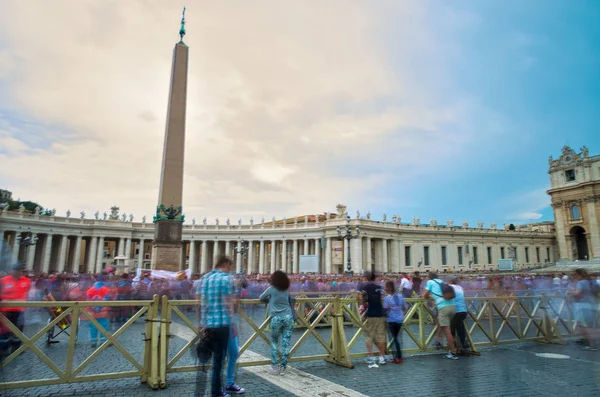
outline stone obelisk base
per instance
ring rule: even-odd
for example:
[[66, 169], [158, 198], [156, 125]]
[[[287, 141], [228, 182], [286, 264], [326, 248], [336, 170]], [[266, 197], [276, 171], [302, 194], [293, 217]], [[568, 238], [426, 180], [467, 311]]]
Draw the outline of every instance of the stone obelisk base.
[[180, 271], [180, 267], [182, 250], [182, 222], [170, 221], [157, 221], [155, 228], [155, 240], [153, 241], [152, 256], [152, 270]]

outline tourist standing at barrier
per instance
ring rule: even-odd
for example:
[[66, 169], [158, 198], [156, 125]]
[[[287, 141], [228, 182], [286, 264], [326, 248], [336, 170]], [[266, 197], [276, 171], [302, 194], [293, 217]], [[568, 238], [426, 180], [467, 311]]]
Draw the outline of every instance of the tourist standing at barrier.
[[[358, 287], [358, 293], [359, 306], [366, 306], [366, 322], [364, 327], [364, 331], [366, 335], [365, 344], [369, 355], [365, 362], [369, 364], [369, 368], [376, 368], [387, 363], [385, 358], [387, 337], [386, 332], [386, 319], [383, 307], [384, 290], [381, 286], [375, 283], [376, 277], [375, 273], [367, 272], [365, 274], [366, 283]], [[380, 354], [379, 360], [375, 359], [373, 355], [373, 344], [375, 344]]]
[[[97, 281], [93, 286], [86, 291], [86, 295], [89, 301], [104, 301], [110, 299], [111, 289], [104, 285], [104, 281]], [[88, 311], [107, 332], [109, 328], [109, 307], [103, 306], [91, 306], [86, 308]], [[90, 333], [91, 347], [94, 348], [98, 345], [98, 335], [100, 340], [100, 344], [104, 343], [106, 339], [105, 335], [90, 321], [89, 328], [90, 326]]]
[[234, 309], [231, 323], [230, 332], [227, 348], [226, 386], [225, 393], [234, 394], [245, 394], [245, 389], [236, 384], [235, 381], [237, 365], [237, 361], [239, 357], [239, 341], [238, 337], [240, 330], [239, 314], [238, 313], [241, 307], [241, 293], [242, 289], [247, 287], [247, 282], [243, 279], [236, 279], [234, 283], [234, 296], [233, 305]]
[[453, 277], [450, 284], [456, 294], [454, 300], [456, 309], [456, 313], [451, 321], [451, 331], [454, 338], [458, 334], [461, 349], [460, 354], [463, 355], [470, 355], [470, 348], [466, 340], [467, 330], [466, 332], [465, 322], [467, 315], [467, 309], [464, 292], [463, 288], [458, 283], [458, 277]]
[[387, 316], [388, 329], [396, 350], [393, 361], [395, 364], [399, 364], [403, 363], [403, 360], [401, 348], [401, 344], [399, 337], [404, 319], [405, 305], [404, 297], [396, 292], [395, 286], [393, 281], [387, 281], [385, 287], [386, 295], [384, 299], [383, 306]]
[[[12, 266], [12, 273], [0, 279], [0, 301], [27, 301], [27, 298], [31, 284], [31, 280], [22, 275], [23, 269], [22, 265], [16, 264]], [[23, 331], [24, 325], [24, 317], [25, 307], [3, 307], [0, 310], [5, 317], [21, 331]], [[3, 326], [2, 336], [0, 334], [0, 350], [6, 350], [12, 345], [15, 350], [21, 345], [21, 341], [8, 327]]]
[[412, 296], [413, 290], [413, 284], [406, 273], [402, 273], [402, 277], [400, 283], [399, 290], [404, 298], [409, 298]]
[[214, 269], [205, 275], [201, 280], [198, 293], [200, 300], [200, 332], [212, 342], [213, 355], [211, 389], [211, 396], [216, 397], [230, 396], [222, 390], [221, 376], [228, 343], [233, 312], [233, 281], [229, 273], [233, 270], [233, 261], [225, 256], [218, 259]]
[[[270, 336], [271, 356], [271, 372], [274, 374], [284, 375], [286, 370], [290, 349], [290, 342], [293, 330], [294, 323], [293, 310], [289, 291], [290, 285], [290, 281], [286, 273], [282, 271], [275, 271], [271, 277], [270, 286], [262, 293], [259, 299], [264, 302], [269, 302], [269, 315], [271, 318]], [[281, 337], [281, 361], [278, 360], [279, 354], [279, 340]]]
[[450, 351], [442, 357], [449, 359], [457, 360], [458, 358], [453, 336], [450, 327], [452, 319], [456, 313], [456, 308], [454, 300], [455, 296], [454, 289], [438, 277], [437, 273], [433, 272], [429, 272], [429, 279], [426, 285], [423, 297], [427, 299], [433, 296], [437, 309], [438, 323], [441, 330], [445, 334]]
[[583, 350], [597, 351], [594, 340], [593, 329], [596, 315], [595, 308], [595, 298], [592, 292], [592, 282], [586, 270], [582, 269], [576, 269], [572, 276], [576, 282], [575, 290], [569, 292], [573, 297], [576, 303], [577, 316], [577, 320], [579, 324], [583, 338], [588, 345]]
[[414, 275], [412, 278], [413, 287], [413, 291], [415, 296], [419, 296], [421, 291], [422, 281], [419, 271], [415, 271]]

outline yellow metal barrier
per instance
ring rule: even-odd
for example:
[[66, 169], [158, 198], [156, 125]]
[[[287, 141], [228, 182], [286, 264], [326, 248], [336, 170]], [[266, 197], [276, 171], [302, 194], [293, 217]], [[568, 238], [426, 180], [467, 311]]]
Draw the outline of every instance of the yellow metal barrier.
[[[15, 381], [2, 384], [0, 388], [14, 388], [132, 377], [138, 377], [154, 389], [167, 387], [169, 373], [197, 371], [208, 368], [193, 361], [194, 347], [199, 338], [197, 326], [197, 302], [192, 300], [175, 301], [156, 297], [151, 301], [85, 302], [24, 302], [2, 303], [1, 306], [40, 307], [48, 308], [62, 306], [63, 312], [29, 338], [0, 314], [0, 319], [22, 341], [22, 346], [0, 363], [0, 367], [4, 368], [16, 359], [25, 350], [30, 349], [56, 374], [58, 378]], [[468, 315], [466, 321], [467, 339], [473, 353], [478, 354], [478, 347], [527, 341], [539, 341], [549, 343], [562, 343], [565, 336], [574, 334], [578, 325], [574, 318], [572, 300], [559, 296], [507, 296], [467, 298]], [[337, 294], [329, 296], [313, 297], [297, 296], [295, 306], [297, 321], [289, 363], [320, 359], [352, 369], [354, 359], [366, 356], [366, 352], [361, 346], [365, 318], [359, 313], [356, 298], [353, 294]], [[64, 371], [35, 345], [36, 341], [52, 327], [69, 316], [76, 318], [81, 315], [97, 327], [107, 340], [79, 365], [74, 365], [78, 321], [73, 321], [67, 352]], [[239, 367], [269, 365], [268, 352], [270, 341], [268, 330], [272, 318], [261, 314], [267, 305], [256, 300], [242, 300], [239, 314], [245, 339], [241, 339]], [[402, 347], [405, 354], [435, 350], [433, 343], [439, 330], [431, 300], [406, 299], [409, 306], [402, 332], [408, 336], [403, 340], [411, 345]], [[113, 333], [103, 329], [94, 317], [86, 310], [86, 306], [107, 306], [111, 307], [134, 306], [142, 307], [120, 329]], [[83, 375], [82, 371], [111, 344], [134, 367], [134, 371]], [[146, 319], [143, 358], [139, 363], [116, 339], [145, 313]], [[304, 347], [309, 353], [303, 352]], [[392, 348], [391, 341], [388, 350]]]
[[[158, 373], [151, 370], [155, 368], [154, 345], [158, 338], [153, 324], [158, 321], [158, 296], [149, 301], [57, 302], [0, 302], [0, 307], [51, 308], [61, 307], [62, 311], [60, 315], [51, 320], [30, 338], [21, 331], [0, 312], [0, 320], [3, 326], [8, 328], [22, 344], [18, 348], [0, 362], [0, 369], [4, 370], [24, 352], [29, 349], [46, 364], [57, 377], [48, 379], [37, 379], [5, 382], [0, 385], [0, 389], [18, 388], [113, 379], [132, 377], [140, 377], [140, 381], [148, 384], [155, 389], [158, 385]], [[35, 343], [44, 335], [62, 321], [68, 318], [72, 318], [65, 361], [65, 371], [58, 367], [63, 363], [57, 363], [51, 360]], [[81, 375], [82, 371], [109, 346], [113, 346], [136, 370], [130, 371]], [[131, 316], [126, 323], [113, 333], [103, 328], [96, 319], [90, 314], [86, 308], [99, 306], [106, 307], [141, 307], [138, 311]], [[79, 322], [80, 317], [88, 321], [96, 327], [106, 340], [78, 365], [74, 366], [74, 359], [76, 354]], [[143, 355], [141, 362], [137, 361], [117, 340], [133, 323], [146, 313], [146, 320]]]

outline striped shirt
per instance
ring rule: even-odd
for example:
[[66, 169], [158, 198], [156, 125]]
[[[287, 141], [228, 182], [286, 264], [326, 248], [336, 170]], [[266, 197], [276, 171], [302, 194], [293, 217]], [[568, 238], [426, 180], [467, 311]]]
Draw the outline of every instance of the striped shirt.
[[231, 323], [232, 309], [227, 306], [227, 298], [233, 294], [233, 287], [232, 278], [225, 272], [218, 270], [213, 270], [204, 276], [200, 281], [197, 293], [200, 298], [200, 326], [203, 328], [217, 328], [229, 326]]

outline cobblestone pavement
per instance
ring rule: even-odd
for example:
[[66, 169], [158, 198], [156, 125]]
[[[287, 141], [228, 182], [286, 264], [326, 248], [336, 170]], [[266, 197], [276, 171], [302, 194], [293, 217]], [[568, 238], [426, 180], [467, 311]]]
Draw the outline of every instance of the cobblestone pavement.
[[[408, 357], [403, 365], [388, 364], [372, 370], [355, 359], [356, 369], [347, 369], [320, 361], [297, 363], [292, 366], [306, 373], [331, 381], [368, 396], [396, 396], [407, 394], [414, 396], [554, 396], [558, 395], [581, 396], [600, 395], [600, 352], [583, 352], [578, 345], [571, 344], [566, 346], [531, 343], [521, 343], [483, 350], [480, 357], [461, 358], [457, 361], [443, 360], [439, 354], [424, 355]], [[134, 379], [128, 379], [2, 391], [2, 395], [7, 397], [34, 396], [121, 396], [125, 397], [150, 396], [194, 396], [196, 391], [197, 376], [191, 373], [169, 374], [169, 387], [164, 390], [154, 391]], [[238, 374], [238, 382], [248, 389], [246, 396], [305, 396], [301, 390], [284, 390], [241, 368]], [[563, 359], [539, 357], [536, 353], [551, 353], [569, 356]], [[293, 373], [285, 376], [297, 376]]]

